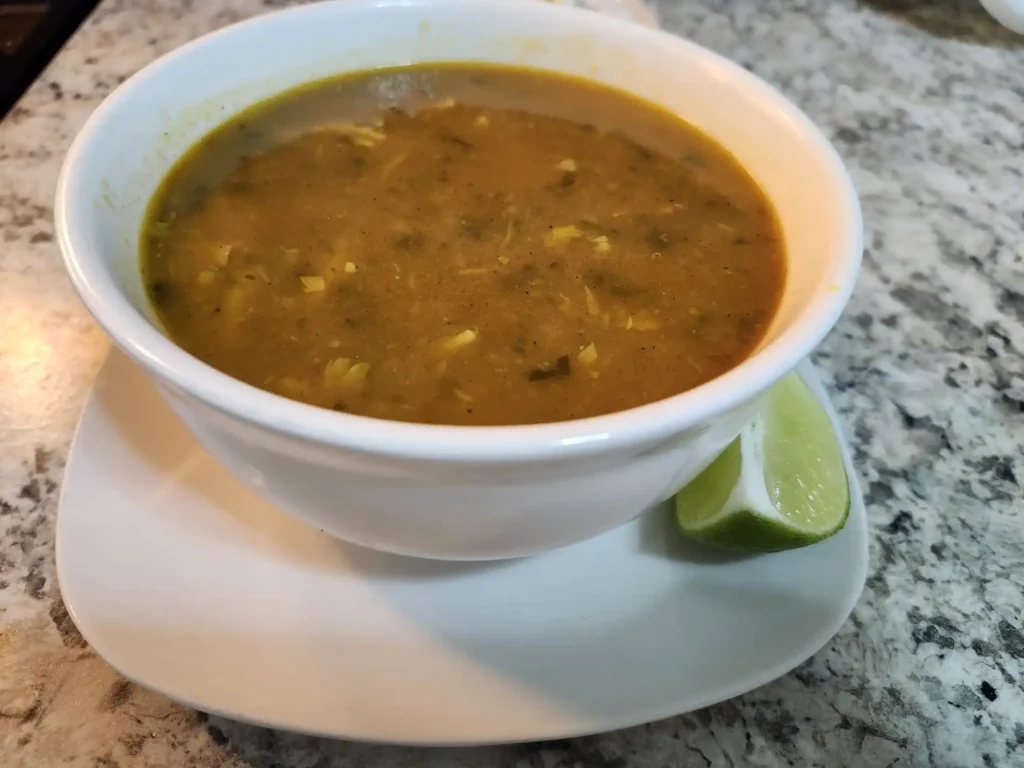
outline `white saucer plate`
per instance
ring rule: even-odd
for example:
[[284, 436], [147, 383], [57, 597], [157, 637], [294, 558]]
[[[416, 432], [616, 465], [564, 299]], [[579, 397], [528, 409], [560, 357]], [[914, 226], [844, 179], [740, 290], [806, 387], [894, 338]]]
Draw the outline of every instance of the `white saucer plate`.
[[[864, 505], [851, 467], [852, 510], [845, 530], [824, 543], [787, 553], [741, 558], [698, 549], [679, 538], [665, 507], [595, 539], [530, 559], [492, 563], [443, 563], [380, 554], [339, 542], [287, 516], [242, 487], [197, 445], [140, 371], [116, 351], [107, 359], [83, 415], [68, 463], [57, 525], [57, 562], [61, 591], [74, 621], [93, 648], [128, 678], [195, 708], [254, 723], [346, 739], [418, 744], [478, 744], [550, 739], [615, 729], [686, 712], [743, 693], [792, 669], [824, 645], [846, 620], [862, 589], [868, 557]], [[816, 376], [806, 363], [801, 373], [836, 418]]]

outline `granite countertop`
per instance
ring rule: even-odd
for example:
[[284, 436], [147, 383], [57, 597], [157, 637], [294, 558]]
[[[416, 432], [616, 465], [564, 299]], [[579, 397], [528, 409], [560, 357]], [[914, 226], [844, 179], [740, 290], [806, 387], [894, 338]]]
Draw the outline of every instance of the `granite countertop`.
[[465, 750], [414, 750], [331, 742], [242, 725], [185, 709], [122, 679], [84, 644], [62, 604], [54, 572], [53, 531], [62, 470], [77, 415], [107, 345], [80, 305], [62, 271], [53, 234], [52, 203], [61, 158], [83, 120], [114, 87], [154, 57], [206, 31], [279, 4], [256, 0], [105, 0], [0, 126], [0, 633], [0, 764], [7, 766], [392, 766], [571, 766], [677, 768], [716, 766], [1024, 766], [1024, 278], [1024, 40], [1002, 30], [971, 0], [664, 0], [657, 9], [662, 25], [737, 60], [778, 86], [832, 136], [863, 197], [868, 243], [861, 280], [845, 317], [815, 357], [847, 427], [866, 494], [872, 543], [868, 586], [850, 621], [826, 648], [792, 673], [742, 697], [693, 714], [603, 736], [537, 745]]

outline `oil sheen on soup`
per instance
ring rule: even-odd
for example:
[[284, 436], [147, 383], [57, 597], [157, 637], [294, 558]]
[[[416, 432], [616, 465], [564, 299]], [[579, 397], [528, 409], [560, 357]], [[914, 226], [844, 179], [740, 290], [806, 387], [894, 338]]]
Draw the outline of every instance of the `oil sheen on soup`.
[[436, 65], [369, 72], [313, 83], [256, 106], [209, 134], [175, 166], [152, 200], [142, 236], [142, 270], [152, 304], [170, 337], [193, 356], [246, 383], [316, 406], [383, 419], [459, 425], [501, 425], [552, 422], [600, 415], [664, 399], [706, 382], [741, 362], [760, 343], [779, 302], [785, 271], [782, 241], [772, 205], [746, 171], [715, 141], [669, 113], [620, 91], [535, 70], [484, 66]]

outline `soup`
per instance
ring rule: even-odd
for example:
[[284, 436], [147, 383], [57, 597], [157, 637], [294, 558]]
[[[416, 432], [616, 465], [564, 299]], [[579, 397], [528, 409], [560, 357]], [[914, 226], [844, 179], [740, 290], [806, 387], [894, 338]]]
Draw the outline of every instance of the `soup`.
[[258, 105], [213, 131], [179, 161], [152, 199], [142, 238], [142, 270], [152, 304], [171, 338], [195, 357], [249, 384], [320, 407], [386, 419], [439, 424], [498, 425], [550, 422], [600, 415], [663, 399], [709, 381], [741, 362], [761, 341], [780, 300], [785, 271], [782, 241], [773, 208], [752, 178], [720, 144], [668, 112], [617, 90], [536, 70], [478, 65], [433, 65], [366, 72], [313, 83]]

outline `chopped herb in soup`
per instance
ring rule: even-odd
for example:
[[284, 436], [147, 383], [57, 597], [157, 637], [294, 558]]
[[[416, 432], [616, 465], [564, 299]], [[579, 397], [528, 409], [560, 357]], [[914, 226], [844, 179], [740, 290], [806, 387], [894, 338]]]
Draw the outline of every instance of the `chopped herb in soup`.
[[254, 107], [211, 133], [176, 165], [151, 202], [142, 240], [142, 268], [151, 301], [170, 336], [187, 351], [227, 374], [269, 391], [336, 411], [411, 422], [480, 425], [550, 422], [605, 414], [662, 399], [707, 382], [742, 361], [760, 341], [778, 305], [785, 271], [783, 248], [772, 205], [744, 169], [717, 142], [660, 108], [603, 86], [533, 70], [471, 65], [435, 65], [368, 72], [311, 84]]

